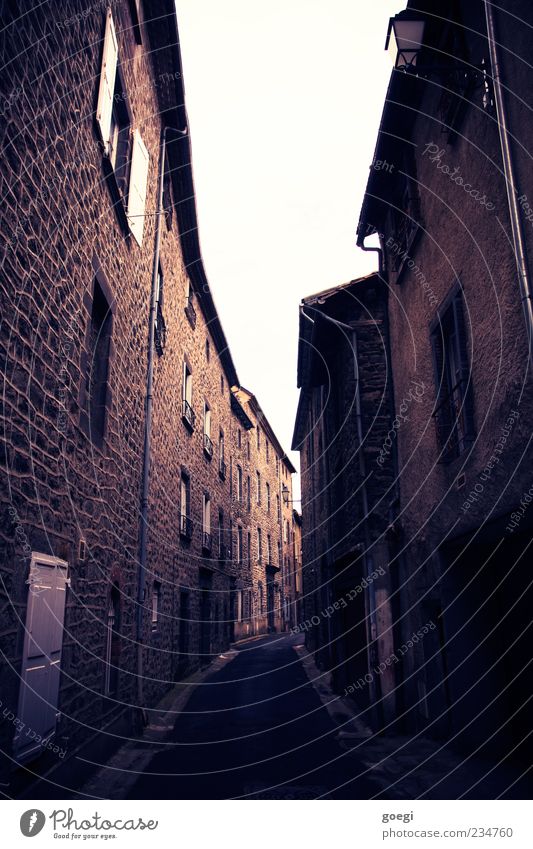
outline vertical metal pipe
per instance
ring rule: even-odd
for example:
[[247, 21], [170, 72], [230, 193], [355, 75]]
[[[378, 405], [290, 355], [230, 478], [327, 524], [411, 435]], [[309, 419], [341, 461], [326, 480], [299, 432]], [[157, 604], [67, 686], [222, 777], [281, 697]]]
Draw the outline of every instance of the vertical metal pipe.
[[155, 328], [157, 305], [157, 291], [161, 235], [161, 215], [163, 203], [163, 193], [167, 127], [164, 127], [161, 136], [157, 204], [155, 220], [155, 234], [154, 257], [149, 318], [148, 354], [145, 405], [145, 420], [140, 508], [141, 506], [139, 549], [139, 564], [137, 606], [137, 691], [140, 709], [144, 708], [143, 671], [143, 617], [145, 601], [148, 521], [149, 481], [151, 450], [151, 431], [153, 400], [153, 382], [155, 339]]
[[516, 185], [515, 173], [512, 155], [509, 126], [501, 79], [501, 68], [499, 56], [494, 15], [491, 0], [484, 0], [488, 42], [499, 132], [513, 240], [514, 251], [518, 274], [527, 332], [530, 358], [532, 353], [533, 327], [533, 316], [532, 289], [528, 266], [523, 224]]

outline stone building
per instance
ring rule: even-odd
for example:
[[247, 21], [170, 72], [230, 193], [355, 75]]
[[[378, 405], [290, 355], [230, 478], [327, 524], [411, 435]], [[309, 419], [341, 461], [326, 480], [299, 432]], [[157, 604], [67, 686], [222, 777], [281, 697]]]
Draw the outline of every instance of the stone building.
[[[1, 780], [7, 782], [12, 766], [31, 761], [34, 772], [51, 768], [86, 745], [97, 760], [116, 735], [132, 732], [173, 682], [204, 663], [238, 637], [284, 627], [275, 546], [281, 534], [275, 500], [294, 472], [270, 427], [261, 425], [260, 407], [241, 387], [201, 260], [176, 16], [173, 1], [86, 3], [71, 1], [48, 7], [36, 4], [19, 18], [12, 3], [2, 3], [1, 140], [4, 164], [0, 177], [0, 229], [4, 242], [0, 259], [2, 401], [4, 429], [1, 456], [0, 520], [2, 693]], [[262, 519], [255, 508], [246, 512], [245, 492], [253, 496], [256, 470], [261, 476]], [[261, 564], [252, 555], [258, 526], [265, 533]], [[270, 515], [264, 507], [267, 482], [271, 489]]]
[[389, 665], [380, 676], [371, 671], [389, 658], [392, 650], [391, 577], [388, 570], [389, 552], [388, 529], [394, 480], [392, 459], [387, 440], [391, 432], [391, 396], [387, 373], [386, 315], [388, 290], [376, 273], [303, 299], [300, 311], [300, 336], [298, 356], [298, 383], [300, 395], [292, 448], [300, 451], [302, 490], [302, 545], [304, 620], [296, 629], [305, 631], [307, 644], [322, 668], [331, 670], [334, 687], [341, 693], [362, 678], [359, 701], [368, 711], [367, 717], [373, 724], [394, 713], [394, 677]]
[[[533, 231], [531, 225], [533, 178], [528, 150], [533, 126], [529, 61], [532, 9], [525, 0], [511, 0], [504, 8], [477, 0], [408, 3], [408, 13], [396, 17], [415, 26], [409, 51], [397, 52], [358, 228], [358, 244], [378, 233], [382, 276], [389, 286], [388, 312], [395, 412], [398, 416], [413, 384], [422, 387], [421, 395], [411, 404], [393, 442], [397, 471], [390, 570], [398, 590], [392, 629], [396, 654], [411, 641], [394, 666], [397, 716], [404, 727], [447, 738], [465, 747], [511, 753], [530, 751], [531, 649], [531, 587], [527, 564], [532, 535], [531, 484], [531, 337]], [[411, 638], [426, 627], [423, 637]]]

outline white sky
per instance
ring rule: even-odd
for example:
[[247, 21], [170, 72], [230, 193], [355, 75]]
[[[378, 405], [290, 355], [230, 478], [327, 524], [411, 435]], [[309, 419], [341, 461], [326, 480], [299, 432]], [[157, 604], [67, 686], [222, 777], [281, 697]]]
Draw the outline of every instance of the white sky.
[[[384, 49], [388, 19], [406, 5], [402, 0], [267, 0], [176, 0], [193, 158], [202, 253], [207, 274], [241, 383], [255, 394], [287, 452], [290, 448], [298, 396], [296, 385], [296, 364], [298, 340], [298, 305], [302, 297], [365, 274], [376, 268], [375, 254], [367, 255], [355, 247], [355, 233], [391, 69], [391, 61]], [[289, 455], [298, 466], [298, 454]]]

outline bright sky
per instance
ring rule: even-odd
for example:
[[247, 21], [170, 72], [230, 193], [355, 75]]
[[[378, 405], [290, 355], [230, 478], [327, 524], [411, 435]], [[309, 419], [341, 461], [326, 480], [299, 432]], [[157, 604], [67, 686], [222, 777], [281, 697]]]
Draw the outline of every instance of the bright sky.
[[[202, 253], [207, 274], [241, 383], [255, 394], [287, 452], [290, 448], [297, 402], [296, 371], [298, 336], [298, 305], [302, 297], [368, 273], [376, 267], [375, 254], [365, 254], [355, 247], [355, 232], [392, 66], [384, 48], [389, 17], [404, 8], [403, 0], [267, 0], [176, 0], [193, 158]], [[290, 455], [298, 468], [298, 454]]]

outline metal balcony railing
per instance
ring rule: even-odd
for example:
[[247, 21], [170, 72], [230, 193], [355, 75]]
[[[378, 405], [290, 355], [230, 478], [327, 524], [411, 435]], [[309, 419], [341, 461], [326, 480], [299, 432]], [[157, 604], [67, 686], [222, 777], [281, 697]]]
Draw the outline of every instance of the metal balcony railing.
[[214, 450], [212, 441], [208, 434], [204, 432], [203, 438], [204, 440], [204, 451], [209, 458], [211, 459], [213, 455], [213, 450]]
[[191, 518], [181, 514], [180, 519], [180, 535], [187, 539], [191, 539], [193, 527]]
[[191, 406], [187, 400], [183, 399], [182, 414], [182, 418], [186, 425], [192, 430], [195, 426], [195, 420], [196, 416]]

